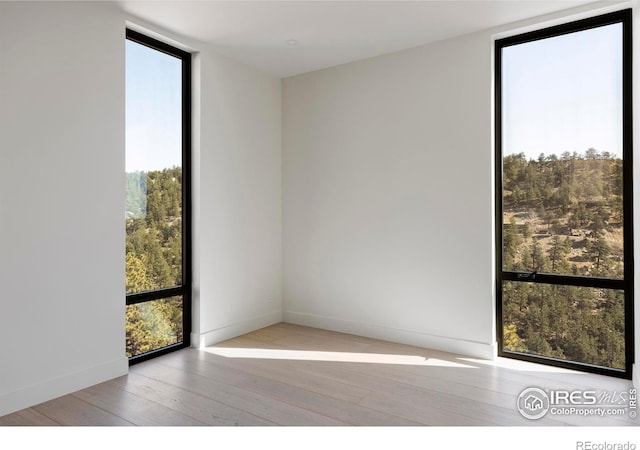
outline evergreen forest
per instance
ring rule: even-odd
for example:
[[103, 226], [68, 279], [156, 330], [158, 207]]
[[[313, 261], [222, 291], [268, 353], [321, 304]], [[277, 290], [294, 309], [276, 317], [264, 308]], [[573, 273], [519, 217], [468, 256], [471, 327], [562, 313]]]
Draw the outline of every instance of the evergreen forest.
[[[527, 159], [523, 153], [503, 157], [503, 221], [502, 258], [503, 270], [624, 279], [623, 228], [623, 181], [622, 160], [614, 155], [590, 149], [583, 154], [541, 155], [536, 159]], [[610, 289], [504, 281], [502, 303], [503, 349], [619, 369], [625, 368], [625, 344], [624, 295], [622, 291]], [[157, 171], [127, 173], [126, 178], [126, 289], [128, 294], [182, 285], [182, 170], [175, 167]], [[127, 356], [133, 356], [182, 341], [182, 298], [176, 297], [126, 306]]]
[[[130, 294], [182, 285], [182, 168], [175, 167], [158, 171], [126, 173], [126, 293]], [[174, 297], [126, 306], [126, 352], [128, 357], [137, 355], [180, 342], [183, 338], [182, 321], [182, 297]]]
[[[590, 149], [583, 154], [565, 152], [561, 156], [541, 154], [537, 159], [527, 159], [523, 153], [503, 157], [503, 269], [509, 271], [531, 272], [624, 279], [623, 238], [623, 179], [622, 160], [609, 153]], [[503, 349], [619, 369], [625, 369], [625, 347], [624, 294], [621, 290], [505, 281], [503, 285]]]

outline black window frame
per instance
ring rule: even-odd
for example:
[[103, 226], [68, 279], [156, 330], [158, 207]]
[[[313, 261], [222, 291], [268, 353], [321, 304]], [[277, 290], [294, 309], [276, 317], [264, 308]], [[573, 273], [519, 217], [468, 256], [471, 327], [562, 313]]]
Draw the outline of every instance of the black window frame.
[[192, 185], [191, 167], [192, 139], [192, 54], [188, 52], [131, 29], [126, 28], [126, 39], [180, 59], [182, 63], [182, 113], [181, 117], [182, 137], [182, 240], [182, 284], [178, 286], [148, 291], [126, 295], [126, 306], [156, 300], [160, 300], [176, 296], [182, 296], [182, 309], [183, 331], [182, 342], [129, 357], [129, 365], [131, 365], [187, 347], [191, 345], [190, 338], [192, 327]]
[[[626, 9], [496, 40], [494, 50], [495, 75], [494, 79], [495, 145], [495, 203], [496, 299], [496, 332], [498, 351], [498, 356], [620, 378], [631, 379], [635, 354], [634, 345], [634, 275], [633, 230], [633, 163], [632, 159], [633, 141], [632, 96], [632, 9]], [[618, 23], [622, 24], [622, 103], [623, 191], [624, 279], [618, 279], [510, 271], [503, 268], [503, 200], [502, 167], [502, 49], [511, 46], [587, 30]], [[512, 351], [503, 350], [502, 295], [503, 281], [514, 281], [624, 290], [625, 303], [625, 370], [618, 369]]]

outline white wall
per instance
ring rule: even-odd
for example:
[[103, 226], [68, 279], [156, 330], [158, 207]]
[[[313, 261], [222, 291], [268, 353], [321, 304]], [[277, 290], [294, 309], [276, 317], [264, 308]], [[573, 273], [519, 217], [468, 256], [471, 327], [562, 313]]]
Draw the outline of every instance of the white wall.
[[[87, 2], [0, 2], [0, 168], [0, 273], [1, 299], [0, 328], [0, 416], [126, 373], [124, 317], [124, 135], [125, 131], [124, 80], [125, 19], [130, 19], [107, 4]], [[204, 46], [150, 27], [157, 37], [166, 36], [196, 53], [194, 76], [194, 328], [192, 336], [194, 345], [204, 345], [281, 321], [281, 203], [280, 80], [216, 55]]]
[[126, 373], [124, 322], [124, 234], [123, 227], [124, 193], [124, 25], [122, 17], [104, 5], [92, 3], [64, 3], [0, 2], [0, 281], [0, 415]]
[[[283, 308], [286, 321], [483, 357], [493, 357], [495, 350], [494, 242], [492, 110], [493, 34], [521, 32], [569, 20], [565, 12], [295, 77], [283, 80], [283, 218], [284, 236], [283, 259]], [[613, 8], [610, 4], [581, 7], [571, 11], [572, 20], [595, 14], [589, 8]]]
[[200, 68], [200, 88], [196, 100], [196, 108], [200, 115], [194, 185], [194, 199], [196, 219], [195, 250], [194, 310], [199, 312], [195, 319], [192, 342], [196, 346], [207, 345], [282, 321], [281, 214], [281, 85], [280, 80], [205, 50], [199, 52], [196, 66]]
[[284, 316], [287, 321], [491, 358], [494, 351], [493, 243], [493, 154], [491, 136], [492, 67], [490, 34], [484, 32], [287, 79], [283, 83], [283, 134]]
[[218, 54], [205, 44], [167, 31], [136, 17], [127, 17], [130, 27], [193, 53], [193, 204], [193, 329], [191, 335], [192, 346], [203, 347], [282, 321], [282, 288], [281, 129], [281, 80]]
[[[491, 34], [484, 32], [285, 80], [281, 93], [281, 81], [219, 56], [196, 43], [188, 43], [196, 52], [194, 167], [194, 345], [207, 345], [281, 320], [283, 299], [285, 320], [486, 357], [493, 354], [492, 194], [491, 93]], [[0, 415], [126, 373], [124, 350], [124, 228], [124, 17], [102, 4], [87, 2], [0, 2], [0, 271], [0, 365]]]

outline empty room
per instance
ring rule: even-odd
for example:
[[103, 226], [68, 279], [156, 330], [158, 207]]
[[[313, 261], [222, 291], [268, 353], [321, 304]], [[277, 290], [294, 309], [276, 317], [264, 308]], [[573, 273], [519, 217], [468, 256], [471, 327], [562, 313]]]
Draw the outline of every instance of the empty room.
[[21, 426], [265, 426], [418, 428], [572, 426], [614, 430], [621, 446], [637, 424], [638, 338], [634, 288], [636, 211], [634, 141], [638, 110], [636, 50], [639, 46], [638, 1], [124, 1], [0, 1], [0, 282], [3, 287], [0, 320], [0, 424], [14, 430]]

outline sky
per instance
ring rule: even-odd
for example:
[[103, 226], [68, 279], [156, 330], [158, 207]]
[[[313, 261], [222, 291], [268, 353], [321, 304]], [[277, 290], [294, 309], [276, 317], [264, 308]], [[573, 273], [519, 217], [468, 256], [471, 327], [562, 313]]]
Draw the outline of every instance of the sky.
[[[590, 148], [622, 156], [621, 118], [622, 114], [622, 85], [621, 62], [622, 58], [621, 23], [503, 48], [502, 58], [503, 68], [502, 103], [503, 125], [503, 155], [524, 152], [527, 158], [537, 159], [540, 153], [561, 155], [565, 151], [583, 153]], [[126, 172], [156, 170], [181, 165], [181, 63], [179, 59], [128, 40], [126, 47]]]
[[591, 147], [599, 151], [607, 151], [618, 156], [622, 156], [622, 73], [621, 69], [622, 53], [622, 24], [616, 24], [503, 48], [502, 112], [503, 116], [503, 155], [524, 152], [528, 159], [537, 159], [540, 153], [561, 155], [564, 151], [583, 153]]
[[182, 60], [126, 39], [126, 172], [157, 170], [181, 165], [181, 85], [182, 81], [181, 66]]

